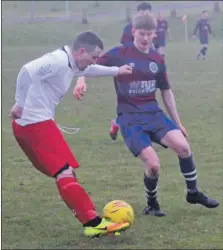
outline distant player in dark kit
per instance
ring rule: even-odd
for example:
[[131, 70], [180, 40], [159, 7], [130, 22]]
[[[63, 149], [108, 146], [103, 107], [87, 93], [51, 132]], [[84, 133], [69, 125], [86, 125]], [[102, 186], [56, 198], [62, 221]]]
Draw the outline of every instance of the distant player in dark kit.
[[[132, 23], [129, 24], [124, 27], [123, 33], [121, 39], [121, 44], [125, 44], [128, 43], [133, 42], [134, 38], [132, 32]], [[150, 13], [152, 9], [152, 7], [150, 3], [142, 2], [144, 3], [140, 3], [137, 7], [137, 14], [135, 15], [141, 15]]]
[[209, 35], [210, 33], [212, 37], [213, 35], [211, 29], [211, 27], [208, 18], [208, 13], [205, 9], [201, 14], [201, 18], [197, 23], [194, 32], [193, 37], [195, 40], [197, 31], [199, 31], [199, 38], [201, 46], [201, 48], [198, 54], [197, 55], [197, 59], [201, 59], [199, 58], [205, 59], [207, 54], [209, 38]]
[[163, 56], [165, 56], [165, 51], [167, 36], [171, 41], [171, 37], [168, 25], [168, 21], [164, 19], [161, 13], [162, 12], [158, 12], [157, 19], [157, 23], [156, 36], [154, 40], [154, 46], [159, 53]]
[[[151, 14], [138, 16], [133, 21], [133, 27], [134, 43], [129, 44], [113, 48], [97, 60], [97, 63], [106, 66], [118, 66], [123, 64], [132, 65], [133, 68], [132, 75], [114, 77], [114, 81], [117, 97], [117, 112], [122, 136], [128, 148], [133, 155], [141, 160], [145, 167], [144, 181], [147, 199], [147, 205], [143, 213], [156, 216], [163, 216], [166, 214], [160, 208], [157, 197], [158, 193], [158, 182], [160, 170], [160, 164], [158, 156], [152, 146], [152, 142], [158, 143], [164, 147], [172, 149], [177, 154], [181, 171], [187, 186], [187, 192], [186, 199], [188, 203], [195, 204], [199, 204], [212, 209], [220, 204], [215, 200], [208, 197], [198, 190], [197, 183], [197, 174], [190, 147], [186, 138], [187, 133], [180, 120], [176, 107], [175, 99], [168, 78], [166, 66], [164, 59], [160, 54], [151, 48], [151, 44], [155, 36], [157, 24], [155, 17]], [[171, 119], [167, 117], [159, 106], [156, 97], [156, 89], [160, 89], [163, 102]], [[80, 96], [86, 86], [85, 80], [83, 77], [76, 86], [74, 90], [75, 96]]]
[[[132, 33], [132, 22], [124, 27], [123, 33], [120, 41], [123, 45], [128, 43], [132, 43], [134, 41], [134, 37]], [[118, 135], [119, 127], [119, 123], [118, 118], [114, 118], [116, 119], [111, 120], [110, 127], [110, 137], [114, 140], [116, 140]], [[141, 15], [147, 14], [151, 13], [152, 9], [152, 7], [150, 3], [142, 2], [137, 7], [137, 12], [136, 16]]]

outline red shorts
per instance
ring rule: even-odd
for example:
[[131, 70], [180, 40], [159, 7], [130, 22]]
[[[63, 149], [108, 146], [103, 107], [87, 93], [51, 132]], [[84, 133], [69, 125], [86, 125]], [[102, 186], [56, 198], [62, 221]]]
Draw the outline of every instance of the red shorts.
[[63, 168], [67, 165], [67, 164], [73, 168], [79, 167], [79, 164], [73, 155], [69, 147], [62, 134], [53, 120], [49, 120], [30, 125], [22, 126], [18, 124], [13, 119], [12, 126], [13, 132], [17, 141], [21, 148], [35, 167], [40, 171], [45, 174], [49, 176], [53, 177]]

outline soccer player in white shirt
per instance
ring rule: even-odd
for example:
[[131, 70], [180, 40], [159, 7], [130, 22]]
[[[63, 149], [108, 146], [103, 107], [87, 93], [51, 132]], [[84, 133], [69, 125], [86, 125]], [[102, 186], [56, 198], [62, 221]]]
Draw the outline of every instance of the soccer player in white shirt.
[[74, 171], [79, 165], [54, 120], [55, 109], [69, 88], [72, 80], [74, 76], [115, 76], [119, 74], [132, 74], [132, 68], [127, 65], [120, 67], [106, 67], [95, 64], [103, 50], [103, 43], [99, 37], [93, 32], [88, 31], [80, 34], [76, 37], [71, 47], [67, 46], [63, 47], [25, 64], [21, 69], [18, 75], [17, 82], [15, 99], [16, 103], [11, 110], [13, 133], [19, 145], [36, 169], [48, 176], [55, 178], [57, 187], [62, 199], [71, 210], [78, 220], [83, 224], [85, 236], [93, 237], [108, 234], [123, 230], [129, 227], [129, 223], [114, 223], [98, 216], [95, 207], [88, 194], [78, 182]]

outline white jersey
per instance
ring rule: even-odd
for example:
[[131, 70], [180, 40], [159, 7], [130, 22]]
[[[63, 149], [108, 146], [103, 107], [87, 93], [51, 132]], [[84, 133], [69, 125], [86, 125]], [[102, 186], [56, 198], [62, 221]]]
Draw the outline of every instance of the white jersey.
[[118, 67], [107, 67], [99, 65], [92, 65], [83, 71], [81, 71], [76, 67], [71, 50], [68, 46], [64, 46], [64, 47], [50, 53], [43, 55], [43, 56], [24, 65], [20, 71], [17, 79], [16, 94], [15, 98], [17, 106], [23, 107], [23, 112], [21, 118], [16, 120], [17, 123], [23, 126], [51, 119], [54, 119], [55, 111], [56, 107], [68, 90], [70, 86], [74, 76], [80, 77], [81, 76], [117, 76], [119, 69]]

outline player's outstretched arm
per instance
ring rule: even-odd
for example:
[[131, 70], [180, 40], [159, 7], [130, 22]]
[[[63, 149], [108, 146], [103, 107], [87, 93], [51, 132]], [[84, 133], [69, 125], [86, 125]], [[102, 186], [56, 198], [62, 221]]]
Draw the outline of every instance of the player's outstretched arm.
[[211, 36], [212, 37], [213, 37], [212, 28], [211, 30], [211, 26], [208, 22], [208, 31]]
[[109, 68], [113, 68], [111, 67], [107, 67], [99, 65], [94, 65], [90, 67], [96, 66], [99, 73], [98, 75], [94, 73], [92, 74], [83, 74], [84, 76], [80, 77], [79, 77], [73, 90], [73, 95], [77, 100], [81, 100], [85, 93], [87, 89], [86, 78], [85, 76], [101, 76], [103, 75], [100, 72], [101, 68], [102, 70], [101, 72], [104, 70], [104, 76], [112, 76], [111, 74], [112, 73], [113, 75], [113, 76], [130, 74], [132, 73], [132, 67], [131, 67], [128, 65], [124, 65], [120, 67], [113, 67], [118, 69], [118, 71], [116, 71], [110, 73]]
[[[82, 77], [79, 77], [73, 91], [73, 95], [76, 99], [81, 100], [81, 98], [84, 94], [85, 93], [87, 88], [86, 85], [86, 76], [114, 76], [121, 75], [132, 74], [132, 69], [133, 68], [128, 65], [124, 65], [118, 68], [119, 64], [118, 55], [118, 50], [119, 49], [115, 48], [106, 53], [101, 57], [98, 60], [96, 65], [91, 66], [83, 72]], [[95, 74], [95, 69], [97, 72], [97, 74]]]
[[196, 39], [196, 34], [200, 24], [199, 21], [198, 21], [196, 25], [194, 30], [193, 34], [192, 38], [193, 36], [193, 39]]
[[161, 89], [161, 94], [163, 102], [167, 111], [171, 118], [176, 124], [184, 135], [185, 136], [187, 137], [188, 136], [187, 133], [180, 120], [180, 118], [177, 111], [176, 104], [175, 100], [174, 95], [171, 89]]
[[90, 66], [85, 70], [82, 72], [82, 76], [92, 77], [103, 76], [111, 76], [124, 75], [131, 74], [132, 72], [132, 67], [131, 67], [128, 65], [124, 65], [120, 67], [114, 66], [107, 67], [107, 66], [95, 64]]
[[97, 64], [93, 65], [90, 65], [87, 69], [83, 71], [81, 76], [94, 76], [113, 76], [131, 74], [132, 72], [132, 67], [131, 67], [128, 65], [124, 65], [120, 67], [119, 67], [118, 48], [114, 48], [106, 53], [97, 60]]

